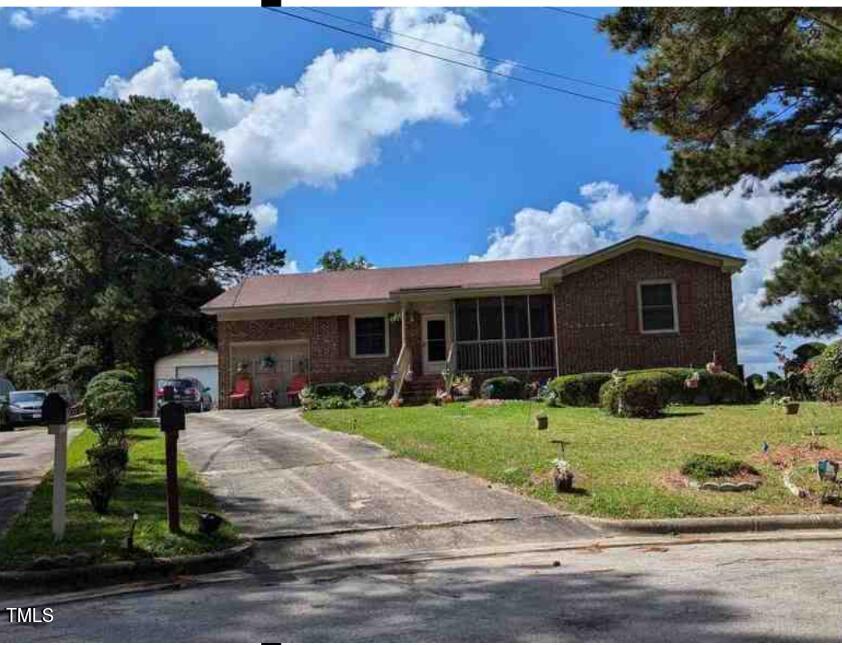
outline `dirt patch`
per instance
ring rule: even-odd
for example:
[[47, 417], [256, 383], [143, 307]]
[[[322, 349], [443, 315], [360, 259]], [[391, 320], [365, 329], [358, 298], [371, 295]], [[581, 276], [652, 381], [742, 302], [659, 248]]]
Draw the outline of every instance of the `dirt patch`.
[[758, 459], [772, 464], [777, 468], [782, 469], [789, 468], [797, 464], [805, 462], [815, 464], [818, 460], [827, 459], [835, 461], [842, 461], [842, 450], [828, 448], [823, 446], [797, 445], [790, 445], [788, 446], [780, 446], [770, 451], [768, 455], [760, 455]]

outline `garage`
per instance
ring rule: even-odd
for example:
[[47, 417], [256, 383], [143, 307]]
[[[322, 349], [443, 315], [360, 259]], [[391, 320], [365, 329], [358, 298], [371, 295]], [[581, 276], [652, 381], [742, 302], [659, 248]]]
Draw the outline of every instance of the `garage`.
[[254, 386], [252, 396], [251, 405], [259, 405], [263, 393], [273, 392], [278, 402], [282, 405], [286, 403], [286, 389], [295, 376], [302, 376], [309, 380], [309, 343], [305, 341], [268, 341], [234, 343], [230, 344], [229, 377], [231, 383], [235, 382], [238, 374], [248, 374]]
[[207, 348], [201, 348], [166, 356], [156, 362], [154, 371], [156, 384], [160, 379], [185, 378], [196, 378], [206, 387], [210, 389], [214, 407], [218, 407], [219, 395], [218, 370], [218, 355], [216, 350]]

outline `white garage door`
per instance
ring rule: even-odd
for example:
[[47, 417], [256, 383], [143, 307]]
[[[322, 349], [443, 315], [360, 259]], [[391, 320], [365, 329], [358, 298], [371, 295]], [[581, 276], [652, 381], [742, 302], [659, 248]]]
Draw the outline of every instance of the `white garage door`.
[[215, 365], [208, 365], [204, 366], [176, 366], [176, 376], [180, 378], [189, 378], [187, 377], [197, 378], [205, 387], [210, 388], [210, 393], [213, 399], [213, 404], [216, 408], [218, 404], [218, 367]]

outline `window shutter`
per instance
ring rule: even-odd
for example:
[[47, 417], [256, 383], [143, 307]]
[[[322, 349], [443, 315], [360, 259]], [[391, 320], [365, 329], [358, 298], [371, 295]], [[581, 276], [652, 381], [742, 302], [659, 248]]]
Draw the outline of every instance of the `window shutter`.
[[637, 285], [630, 281], [626, 286], [626, 322], [627, 332], [633, 334], [639, 333], [638, 305], [637, 304]]
[[685, 333], [693, 331], [693, 325], [695, 314], [695, 306], [693, 294], [693, 285], [691, 281], [687, 280], [682, 280], [677, 283], [677, 305], [679, 321], [679, 332]]
[[349, 348], [350, 336], [349, 316], [340, 316], [337, 318], [338, 336], [338, 344], [339, 358], [349, 358], [350, 354]]

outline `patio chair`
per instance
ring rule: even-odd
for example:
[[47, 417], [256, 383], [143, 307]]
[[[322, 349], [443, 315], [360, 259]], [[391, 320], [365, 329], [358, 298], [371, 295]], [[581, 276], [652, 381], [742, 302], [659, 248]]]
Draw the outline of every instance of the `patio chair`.
[[[232, 408], [246, 406], [250, 408], [252, 404], [251, 402], [252, 388], [252, 381], [250, 376], [245, 374], [239, 374], [236, 379], [234, 388], [229, 395], [229, 399]], [[236, 407], [235, 403], [241, 403]]]
[[293, 376], [286, 390], [289, 405], [293, 405], [299, 402], [299, 397], [300, 393], [308, 384], [306, 376], [301, 374]]

